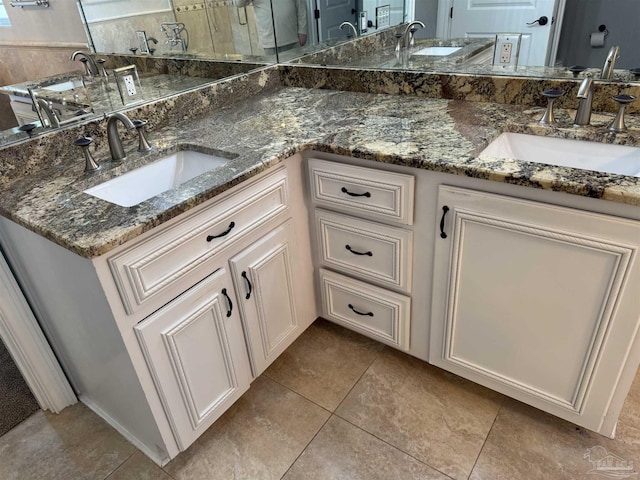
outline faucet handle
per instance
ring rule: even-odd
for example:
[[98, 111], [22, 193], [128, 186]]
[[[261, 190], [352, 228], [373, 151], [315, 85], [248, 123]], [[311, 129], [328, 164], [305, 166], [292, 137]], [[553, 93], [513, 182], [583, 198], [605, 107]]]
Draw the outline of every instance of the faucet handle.
[[102, 167], [95, 161], [89, 150], [89, 146], [93, 141], [93, 137], [80, 137], [74, 141], [74, 145], [81, 147], [83, 154], [85, 158], [85, 168], [84, 172], [87, 173], [93, 172], [98, 170]]
[[564, 95], [564, 91], [552, 89], [554, 90], [547, 90], [542, 92], [542, 95], [546, 98], [548, 102], [546, 110], [543, 116], [540, 120], [539, 123], [543, 125], [555, 124], [556, 121], [553, 110], [553, 105], [556, 99]]
[[152, 150], [152, 145], [148, 141], [146, 137], [146, 133], [145, 128], [146, 124], [148, 123], [147, 120], [143, 120], [137, 119], [139, 120], [132, 120], [138, 134], [139, 140], [139, 144], [138, 151], [143, 152]]
[[620, 94], [612, 97], [619, 105], [619, 109], [613, 121], [608, 125], [608, 130], [617, 133], [621, 133], [627, 131], [627, 128], [624, 121], [624, 110], [627, 104], [631, 103], [636, 100], [636, 96], [625, 94]]
[[568, 67], [568, 70], [572, 72], [574, 78], [577, 78], [580, 73], [587, 69], [587, 67], [580, 65], [575, 65]]

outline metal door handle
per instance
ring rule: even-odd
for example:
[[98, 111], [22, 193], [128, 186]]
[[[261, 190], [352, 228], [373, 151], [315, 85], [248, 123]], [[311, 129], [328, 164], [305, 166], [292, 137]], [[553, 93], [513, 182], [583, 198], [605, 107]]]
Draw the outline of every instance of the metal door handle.
[[541, 26], [543, 26], [547, 24], [548, 22], [548, 17], [546, 16], [541, 16], [540, 18], [532, 22], [526, 24], [529, 26], [532, 26], [536, 24], [537, 23]]

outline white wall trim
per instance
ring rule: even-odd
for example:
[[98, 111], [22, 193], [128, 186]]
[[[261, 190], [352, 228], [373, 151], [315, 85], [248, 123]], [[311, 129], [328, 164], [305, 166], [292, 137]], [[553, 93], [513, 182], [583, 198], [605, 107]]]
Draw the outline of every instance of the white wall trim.
[[0, 256], [0, 336], [36, 399], [43, 409], [58, 413], [64, 408], [77, 402], [75, 395], [59, 364], [27, 303], [4, 257]]
[[125, 428], [89, 398], [83, 395], [80, 395], [80, 401], [96, 414], [106, 421], [111, 426], [126, 439], [141, 451], [155, 463], [161, 467], [169, 463], [170, 459], [168, 456], [162, 456], [158, 454], [158, 452], [153, 451], [140, 441]]
[[36, 41], [28, 42], [22, 41], [0, 40], [0, 46], [4, 47], [27, 48], [56, 48], [77, 49], [88, 48], [88, 44], [85, 42], [40, 42]]

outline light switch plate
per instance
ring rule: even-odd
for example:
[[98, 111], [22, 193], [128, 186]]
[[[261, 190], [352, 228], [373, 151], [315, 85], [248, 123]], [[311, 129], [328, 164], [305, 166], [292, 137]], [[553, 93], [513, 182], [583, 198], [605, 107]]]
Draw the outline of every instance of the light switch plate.
[[496, 39], [494, 51], [493, 64], [495, 66], [500, 66], [504, 68], [515, 68], [518, 63], [518, 58], [522, 34], [516, 33], [501, 33], [496, 35]]
[[376, 28], [378, 29], [390, 26], [390, 5], [381, 6], [376, 8]]

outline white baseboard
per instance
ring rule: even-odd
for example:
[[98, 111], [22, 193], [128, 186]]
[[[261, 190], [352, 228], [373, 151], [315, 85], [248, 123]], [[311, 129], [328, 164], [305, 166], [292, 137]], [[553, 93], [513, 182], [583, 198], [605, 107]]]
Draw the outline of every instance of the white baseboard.
[[171, 460], [166, 454], [163, 456], [159, 456], [158, 452], [151, 449], [116, 421], [89, 398], [80, 394], [79, 400], [95, 413], [103, 419], [119, 433], [156, 464], [161, 467], [167, 464]]

